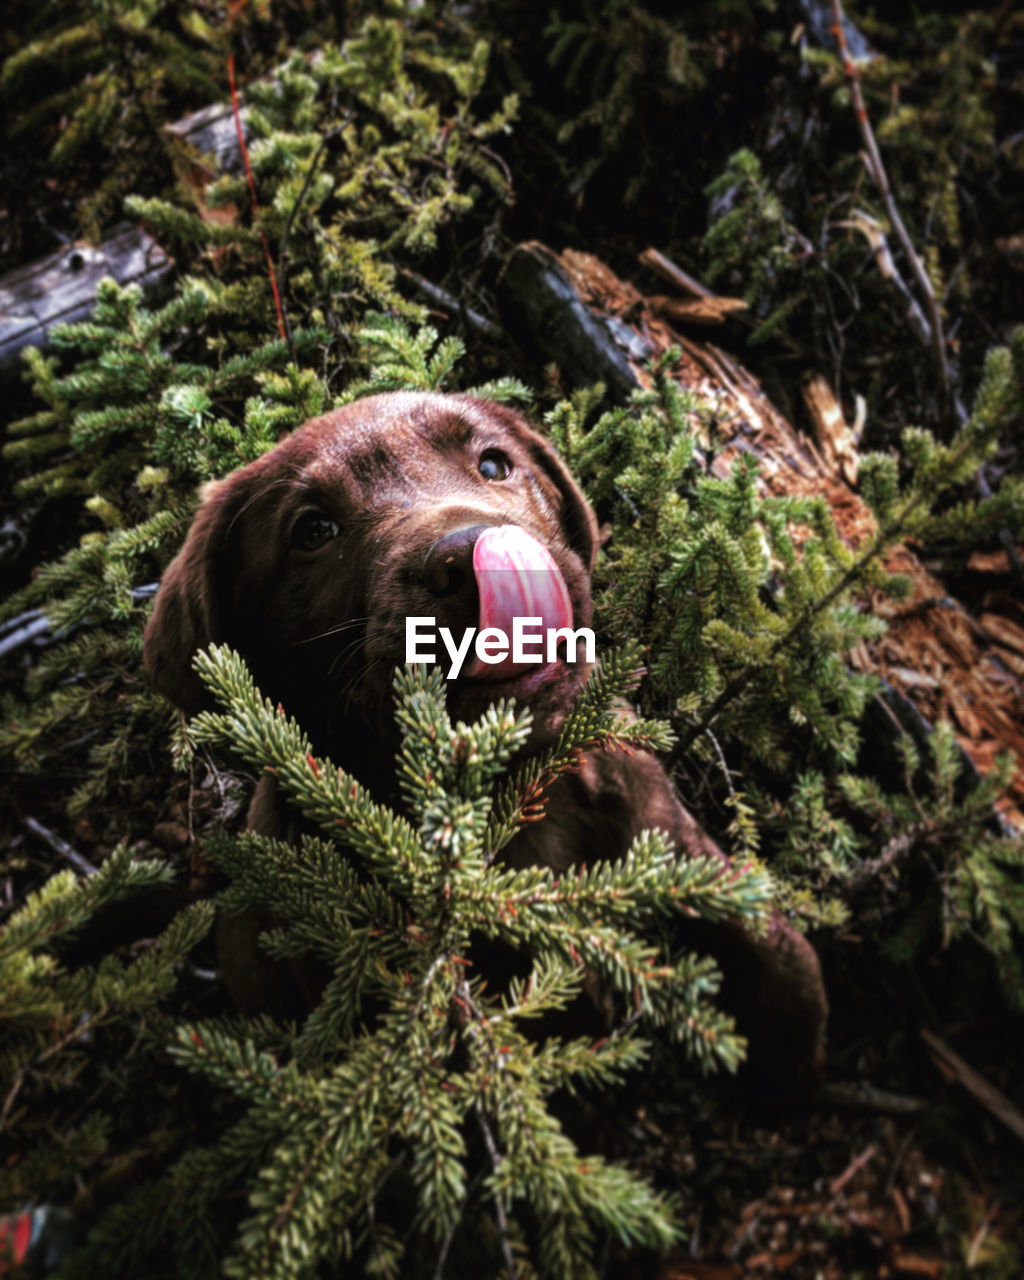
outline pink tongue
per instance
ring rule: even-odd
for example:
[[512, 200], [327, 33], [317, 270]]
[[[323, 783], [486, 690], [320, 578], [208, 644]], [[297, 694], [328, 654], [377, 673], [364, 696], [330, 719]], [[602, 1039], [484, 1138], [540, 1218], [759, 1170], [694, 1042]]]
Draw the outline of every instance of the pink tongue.
[[480, 600], [479, 628], [498, 627], [509, 639], [509, 656], [498, 663], [484, 663], [475, 657], [465, 671], [470, 678], [505, 679], [521, 671], [541, 669], [544, 660], [516, 663], [512, 659], [513, 618], [540, 618], [540, 623], [530, 624], [525, 633], [525, 653], [546, 654], [545, 632], [548, 628], [571, 627], [573, 618], [571, 602], [565, 581], [555, 561], [545, 547], [522, 528], [513, 524], [486, 528], [474, 545], [473, 564]]

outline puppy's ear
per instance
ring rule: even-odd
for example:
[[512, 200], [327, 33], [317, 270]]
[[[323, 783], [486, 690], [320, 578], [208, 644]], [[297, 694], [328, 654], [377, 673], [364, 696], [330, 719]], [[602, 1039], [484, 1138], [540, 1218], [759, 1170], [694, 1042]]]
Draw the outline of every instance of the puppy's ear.
[[562, 498], [560, 520], [569, 545], [579, 556], [588, 572], [592, 572], [598, 548], [598, 523], [594, 512], [554, 446], [529, 425], [519, 414], [505, 407], [492, 403], [477, 402], [493, 417], [497, 418], [523, 440], [539, 470], [554, 483]]
[[571, 547], [580, 557], [589, 574], [593, 570], [598, 548], [598, 527], [596, 515], [552, 443], [530, 429], [532, 455], [539, 466], [555, 483], [565, 503], [559, 516]]
[[143, 644], [144, 665], [153, 688], [191, 715], [211, 705], [209, 694], [191, 665], [197, 650], [226, 639], [234, 595], [232, 557], [230, 545], [231, 528], [245, 500], [249, 488], [231, 477], [205, 486], [202, 503], [183, 546], [162, 576], [153, 611], [145, 630]]

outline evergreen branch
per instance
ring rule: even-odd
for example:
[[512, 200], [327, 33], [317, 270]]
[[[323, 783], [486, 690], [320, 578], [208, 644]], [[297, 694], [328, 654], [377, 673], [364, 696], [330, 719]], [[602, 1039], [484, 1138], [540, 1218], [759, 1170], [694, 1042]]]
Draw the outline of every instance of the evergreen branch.
[[577, 697], [554, 745], [529, 759], [495, 797], [483, 844], [486, 866], [490, 864], [523, 823], [537, 820], [542, 816], [548, 788], [563, 773], [576, 767], [584, 750], [613, 745], [668, 748], [674, 740], [670, 729], [662, 722], [650, 720], [628, 721], [613, 704], [636, 688], [644, 674], [640, 645], [634, 640], [606, 653], [600, 664], [591, 671], [582, 691]]
[[888, 841], [876, 857], [861, 862], [854, 873], [848, 878], [843, 887], [843, 897], [851, 902], [867, 890], [879, 884], [884, 872], [895, 867], [922, 845], [944, 839], [948, 836], [951, 824], [954, 828], [958, 823], [942, 825], [931, 821], [911, 825]]
[[170, 1047], [171, 1056], [192, 1073], [205, 1075], [226, 1087], [241, 1100], [258, 1105], [264, 1114], [274, 1116], [280, 1125], [304, 1113], [311, 1115], [316, 1111], [318, 1099], [316, 1086], [311, 1077], [303, 1076], [293, 1063], [280, 1068], [272, 1054], [259, 1051], [251, 1039], [238, 1040], [234, 1033], [211, 1023], [184, 1023], [175, 1028], [175, 1040]]
[[[124, 1200], [108, 1209], [93, 1227], [84, 1245], [77, 1249], [59, 1273], [61, 1280], [109, 1280], [112, 1259], [117, 1259], [115, 1273], [134, 1274], [142, 1270], [144, 1260], [160, 1247], [174, 1251], [185, 1274], [210, 1275], [221, 1263], [211, 1225], [213, 1206], [225, 1187], [236, 1186], [241, 1179], [254, 1173], [279, 1136], [279, 1119], [253, 1108], [240, 1120], [229, 1126], [211, 1146], [193, 1148], [180, 1158], [163, 1177], [130, 1190]], [[189, 1241], [182, 1239], [182, 1222], [190, 1224]]]
[[673, 911], [720, 921], [733, 920], [745, 923], [767, 910], [772, 900], [771, 879], [751, 864], [735, 869], [716, 857], [678, 858], [663, 834], [648, 831], [636, 839], [624, 859], [569, 871], [559, 878], [548, 868], [494, 869], [484, 880], [460, 887], [460, 901], [474, 913], [474, 926], [497, 922], [504, 929], [537, 929], [541, 934], [551, 920], [574, 921], [582, 928], [595, 921], [624, 921]]
[[387, 1165], [388, 1156], [380, 1141], [382, 1126], [390, 1129], [394, 1116], [394, 1104], [375, 1110], [393, 1076], [386, 1045], [380, 1037], [363, 1037], [356, 1045], [348, 1060], [323, 1083], [326, 1113], [321, 1112], [310, 1127], [295, 1129], [289, 1124], [279, 1131], [279, 1143], [270, 1164], [261, 1170], [249, 1200], [253, 1213], [242, 1225], [235, 1250], [225, 1263], [225, 1273], [239, 1277], [293, 1277], [300, 1266], [309, 1275], [309, 1240], [317, 1237], [316, 1225], [323, 1201], [342, 1221], [351, 1220], [364, 1195], [364, 1188]]
[[[828, 590], [801, 608], [793, 621], [771, 641], [757, 660], [748, 663], [728, 681], [697, 722], [684, 732], [670, 754], [669, 764], [681, 759], [692, 744], [712, 726], [722, 710], [744, 690], [753, 678], [808, 629], [810, 623], [829, 608], [849, 587], [862, 578], [869, 567], [901, 534], [916, 511], [934, 498], [934, 491], [921, 486], [912, 491], [897, 512], [882, 522], [865, 549], [846, 567]], [[962, 430], [960, 443], [943, 460], [943, 470], [950, 476], [955, 475], [959, 466], [977, 450], [980, 436], [991, 423], [978, 423], [978, 430], [972, 430], [969, 421]]]
[[119, 845], [105, 860], [97, 873], [82, 882], [69, 869], [52, 877], [37, 891], [29, 895], [22, 906], [0, 929], [0, 960], [8, 959], [19, 952], [33, 950], [59, 937], [68, 936], [83, 926], [96, 911], [122, 896], [140, 889], [170, 882], [173, 878], [173, 870], [163, 862], [135, 860], [127, 845]]
[[193, 723], [197, 741], [229, 743], [252, 766], [274, 773], [282, 788], [304, 815], [327, 829], [343, 828], [345, 844], [399, 892], [408, 895], [416, 890], [418, 868], [426, 869], [426, 858], [411, 826], [386, 807], [375, 803], [360, 783], [325, 759], [313, 758], [309, 743], [296, 722], [261, 698], [241, 657], [225, 646], [214, 646], [196, 656], [195, 667], [216, 698], [230, 709], [226, 714], [201, 713]]

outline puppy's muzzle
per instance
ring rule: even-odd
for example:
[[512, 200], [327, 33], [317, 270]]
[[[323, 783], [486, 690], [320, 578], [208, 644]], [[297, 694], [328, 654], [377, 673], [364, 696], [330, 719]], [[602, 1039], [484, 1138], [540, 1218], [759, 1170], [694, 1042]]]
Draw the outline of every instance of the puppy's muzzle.
[[[508, 637], [515, 637], [517, 623], [556, 631], [573, 626], [573, 609], [567, 584], [551, 552], [527, 530], [515, 524], [477, 525], [452, 531], [436, 541], [426, 553], [423, 574], [425, 585], [447, 612], [459, 615], [484, 636], [491, 635], [507, 645]], [[514, 642], [504, 658], [479, 656], [465, 673], [470, 678], [503, 679], [534, 668], [538, 662], [554, 663], [553, 649], [545, 654], [517, 654]]]
[[437, 539], [429, 549], [424, 559], [422, 575], [424, 585], [431, 595], [440, 600], [446, 600], [463, 607], [466, 611], [478, 612], [479, 594], [473, 567], [473, 555], [477, 540], [485, 530], [494, 526], [483, 524], [477, 524], [452, 531]]

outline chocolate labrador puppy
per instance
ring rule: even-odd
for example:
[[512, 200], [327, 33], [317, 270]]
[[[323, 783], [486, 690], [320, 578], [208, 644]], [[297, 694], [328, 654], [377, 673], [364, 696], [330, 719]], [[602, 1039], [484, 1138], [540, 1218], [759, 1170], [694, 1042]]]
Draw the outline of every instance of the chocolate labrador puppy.
[[[590, 620], [589, 579], [597, 548], [595, 516], [553, 448], [511, 409], [461, 396], [397, 393], [371, 396], [309, 422], [263, 457], [207, 488], [188, 538], [164, 576], [145, 636], [145, 663], [154, 687], [190, 714], [208, 705], [205, 689], [190, 666], [195, 650], [219, 641], [243, 653], [262, 692], [297, 718], [316, 746], [386, 800], [394, 801], [397, 734], [391, 712], [391, 673], [406, 660], [407, 617], [433, 618], [453, 634], [502, 623], [517, 613], [557, 626], [586, 627]], [[827, 1006], [817, 957], [807, 942], [776, 913], [765, 936], [697, 920], [686, 923], [686, 943], [716, 956], [725, 977], [722, 999], [750, 1039], [752, 1071], [760, 1083], [800, 1091], [820, 1073]], [[653, 755], [594, 750], [551, 787], [545, 821], [524, 827], [502, 855], [514, 865], [543, 864], [560, 871], [578, 862], [620, 857], [641, 830], [657, 827], [671, 835], [681, 856], [722, 855], [680, 803], [670, 781]], [[452, 716], [469, 721], [501, 695], [530, 706], [535, 721], [529, 747], [535, 751], [554, 740], [587, 674], [587, 665], [558, 658], [537, 662], [467, 660], [447, 693]], [[226, 981], [243, 1011], [266, 1007], [273, 978], [269, 961], [257, 961], [258, 919], [234, 920], [220, 929], [219, 950]], [[250, 826], [269, 833], [281, 829], [271, 779], [263, 780], [250, 810]]]

